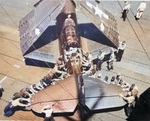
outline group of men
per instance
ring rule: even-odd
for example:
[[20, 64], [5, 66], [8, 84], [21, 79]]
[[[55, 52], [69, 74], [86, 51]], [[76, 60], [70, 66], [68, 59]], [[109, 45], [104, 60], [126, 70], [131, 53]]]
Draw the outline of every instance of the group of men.
[[[16, 110], [31, 110], [30, 105], [30, 97], [39, 91], [44, 89], [51, 85], [55, 85], [56, 82], [60, 80], [62, 80], [67, 77], [71, 75], [70, 74], [68, 71], [68, 69], [64, 60], [63, 56], [60, 56], [57, 60], [55, 67], [48, 72], [47, 76], [40, 80], [40, 82], [36, 84], [30, 85], [30, 87], [26, 88], [23, 89], [13, 95], [13, 98], [5, 108], [4, 110], [5, 114], [5, 116], [10, 116], [14, 114]], [[97, 60], [95, 64], [94, 64], [90, 53], [86, 52], [83, 52], [83, 55], [84, 56], [80, 57], [82, 63], [81, 66], [81, 73], [84, 75], [90, 76], [95, 78], [99, 78], [105, 82], [109, 81], [107, 75], [106, 77], [102, 79], [101, 70], [102, 63], [104, 62], [105, 53], [101, 52], [97, 55]], [[114, 51], [114, 50], [112, 47], [110, 50], [110, 59], [106, 61], [108, 65], [108, 70], [113, 69], [113, 62], [116, 61], [121, 61], [122, 56], [126, 45], [125, 42], [125, 41], [119, 43], [118, 51]], [[53, 110], [52, 106], [46, 105], [48, 106], [42, 107], [44, 108], [40, 111], [44, 113], [45, 113], [45, 119], [51, 119]], [[125, 86], [123, 82], [121, 84], [121, 80], [116, 84], [119, 84], [124, 88], [123, 86]], [[116, 79], [121, 78], [119, 77], [115, 79], [118, 80]], [[111, 79], [111, 83], [113, 83], [113, 82]]]
[[[120, 94], [121, 97], [126, 101], [128, 105], [127, 105], [130, 110], [134, 105], [137, 99], [138, 92], [138, 88], [137, 85], [133, 84], [130, 85], [130, 84], [124, 81], [123, 80], [120, 73], [116, 76], [116, 80], [114, 76], [113, 78], [112, 76], [111, 83], [119, 85], [123, 88], [121, 89], [126, 92], [124, 95]], [[126, 115], [127, 114], [128, 117], [130, 115], [130, 111], [127, 111]]]
[[[99, 51], [97, 55], [97, 56], [98, 57], [92, 60], [92, 57], [90, 53], [83, 51], [83, 56], [81, 57], [82, 65], [82, 69], [81, 67], [82, 71], [81, 70], [83, 76], [84, 75], [85, 75], [96, 78], [101, 78], [101, 71], [102, 65], [105, 61], [107, 64], [107, 69], [109, 72], [112, 68], [113, 71], [113, 65], [115, 61], [117, 62], [121, 61], [126, 45], [125, 41], [119, 41], [119, 45], [118, 50], [114, 50], [113, 48], [108, 47], [107, 52], [103, 51], [105, 52]], [[110, 56], [105, 58], [105, 56], [109, 55], [107, 56]]]
[[[146, 8], [146, 3], [144, 0], [140, 5], [137, 10], [137, 12], [135, 16], [135, 20], [139, 20], [142, 16], [143, 13]], [[125, 2], [125, 7], [123, 9], [122, 16], [121, 16], [125, 22], [127, 15], [127, 14], [129, 11], [130, 7], [130, 3], [126, 1]]]
[[[113, 65], [115, 61], [118, 62], [120, 62], [122, 58], [126, 45], [126, 42], [124, 41], [119, 41], [119, 46], [116, 52], [112, 47], [110, 50], [110, 56], [108, 60], [106, 60], [107, 65], [107, 69], [109, 70], [113, 70]], [[95, 70], [101, 70], [102, 64], [104, 61], [105, 54], [101, 52], [100, 51], [98, 57], [97, 55], [98, 60], [97, 65], [97, 69]]]
[[138, 88], [137, 85], [133, 84], [130, 85], [130, 84], [124, 81], [123, 80], [120, 73], [118, 73], [115, 79], [115, 76], [112, 77], [110, 83], [119, 85], [120, 87], [121, 85], [122, 90], [126, 92], [125, 93], [124, 95], [120, 94], [118, 95], [121, 97], [127, 102], [126, 115], [129, 116], [132, 110], [132, 106], [133, 108], [137, 99], [138, 92]]
[[130, 84], [124, 81], [123, 81], [122, 77], [120, 73], [118, 73], [115, 78], [115, 76], [112, 76], [111, 80], [109, 80], [108, 76], [105, 76], [103, 79], [101, 76], [101, 81], [105, 82], [103, 83], [111, 84], [115, 84], [119, 86], [121, 86], [122, 90], [125, 92], [124, 95], [120, 94], [118, 95], [121, 97], [127, 102], [127, 106], [125, 106], [126, 115], [129, 116], [130, 116], [131, 112], [132, 112], [132, 108], [134, 107], [136, 102], [138, 98], [137, 95], [138, 97], [138, 89], [137, 85], [133, 84], [130, 85]]
[[[113, 48], [110, 49], [110, 58], [107, 60], [103, 59], [105, 58], [105, 52], [101, 52], [101, 50], [97, 56], [96, 62], [90, 59], [90, 54], [88, 53], [84, 55], [82, 62], [83, 62], [82, 65], [84, 69], [83, 69], [82, 73], [83, 75], [87, 75], [91, 77], [97, 78], [104, 82], [105, 83], [110, 84], [110, 83], [119, 85], [120, 87], [121, 85], [122, 90], [126, 92], [125, 95], [120, 94], [121, 97], [126, 101], [128, 105], [126, 114], [129, 116], [131, 112], [131, 110], [134, 105], [134, 104], [136, 101], [138, 93], [138, 89], [136, 85], [134, 84], [130, 85], [130, 84], [124, 81], [123, 81], [122, 77], [120, 73], [118, 73], [116, 77], [114, 76], [113, 76], [110, 81], [108, 76], [103, 77], [102, 73], [101, 75], [101, 70], [102, 64], [104, 61], [105, 60], [107, 64], [107, 67], [108, 71], [112, 69], [113, 69], [113, 63], [119, 61], [121, 61], [126, 45], [125, 41], [120, 41], [119, 44], [118, 50], [116, 51], [115, 52]], [[93, 61], [92, 63], [89, 62]]]
[[[85, 74], [83, 70], [83, 75], [87, 75], [92, 77], [97, 78], [104, 82], [104, 83], [111, 84], [109, 83], [114, 84], [121, 86], [122, 90], [126, 92], [125, 95], [120, 94], [121, 97], [126, 101], [127, 101], [128, 107], [132, 107], [134, 104], [137, 98], [138, 93], [138, 89], [136, 85], [134, 84], [130, 85], [130, 84], [124, 81], [123, 81], [122, 77], [120, 73], [119, 73], [115, 76], [117, 77], [113, 76], [110, 81], [108, 76], [103, 77], [103, 75], [101, 73], [101, 68], [105, 54], [101, 52], [100, 52], [98, 56], [97, 57], [98, 61], [96, 61], [97, 63], [96, 62], [96, 67], [90, 63], [89, 62], [89, 58], [90, 54], [86, 53], [88, 54], [84, 55], [85, 56], [83, 60], [83, 64], [82, 65], [86, 72], [85, 71]], [[113, 61], [121, 61], [122, 56], [126, 45], [125, 46], [125, 41], [121, 42], [120, 41], [120, 45], [118, 51], [119, 52], [114, 52], [112, 48], [111, 49], [110, 54], [110, 58], [111, 59], [107, 60], [109, 71], [112, 68], [113, 64], [109, 64]], [[128, 111], [127, 112], [128, 117], [130, 113], [129, 111]], [[93, 69], [95, 70], [93, 74]]]
[[[44, 77], [44, 78], [40, 80], [40, 82], [36, 84], [30, 85], [31, 86], [27, 88], [23, 88], [23, 89], [19, 91], [21, 92], [16, 92], [13, 96], [13, 97], [5, 108], [4, 111], [5, 116], [10, 116], [14, 114], [16, 112], [14, 111], [20, 110], [24, 110], [26, 111], [31, 110], [30, 105], [31, 105], [30, 103], [30, 99], [32, 96], [33, 95], [39, 91], [44, 89], [51, 85], [55, 85], [56, 82], [63, 79], [64, 74], [62, 73], [65, 72], [65, 69], [62, 62], [63, 62], [61, 58], [62, 57], [58, 58], [57, 64], [56, 64], [54, 68], [49, 71], [48, 75]], [[51, 107], [54, 105], [50, 106], [48, 105], [42, 109], [41, 112], [45, 114], [45, 120], [51, 119], [52, 117], [53, 108]]]
[[21, 110], [30, 110], [29, 105], [30, 107], [30, 99], [31, 95], [28, 93], [26, 88], [23, 89], [19, 91], [21, 92], [16, 92], [13, 96], [12, 100], [10, 100], [8, 104], [5, 108], [4, 111], [4, 115], [8, 117], [14, 114], [16, 112], [14, 111]]
[[[30, 105], [30, 99], [32, 96], [33, 95], [39, 91], [44, 89], [51, 85], [55, 85], [59, 80], [62, 80], [70, 75], [68, 71], [64, 62], [63, 56], [60, 56], [57, 60], [57, 62], [54, 68], [50, 69], [50, 70], [47, 75], [36, 84], [30, 85], [31, 86], [27, 88], [23, 88], [20, 92], [16, 92], [13, 96], [13, 98], [8, 104], [5, 108], [4, 110], [5, 116], [10, 116], [14, 114], [16, 110], [24, 110], [26, 111], [31, 110]], [[52, 114], [53, 110], [52, 106], [55, 106], [53, 105], [49, 106], [49, 104], [41, 109], [41, 112], [45, 114], [45, 121], [51, 119], [52, 119]]]
[[[12, 100], [10, 100], [8, 104], [5, 108], [4, 111], [4, 115], [8, 117], [13, 115], [16, 111], [20, 110], [27, 111], [31, 111], [30, 104], [31, 106], [30, 100], [31, 96], [41, 90], [47, 87], [50, 82], [48, 79], [47, 81], [45, 77], [44, 79], [43, 79], [36, 85], [34, 84], [29, 86], [31, 87], [27, 88], [24, 88], [19, 91], [21, 92], [16, 92], [13, 96]], [[51, 119], [52, 119], [52, 114], [53, 110], [52, 106], [54, 105], [51, 105], [51, 107], [48, 105], [44, 107], [41, 110], [41, 111], [45, 116], [45, 121]]]

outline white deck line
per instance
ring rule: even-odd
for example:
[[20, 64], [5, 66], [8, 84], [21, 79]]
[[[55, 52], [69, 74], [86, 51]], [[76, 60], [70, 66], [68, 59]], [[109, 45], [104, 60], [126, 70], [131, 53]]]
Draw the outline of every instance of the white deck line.
[[6, 75], [0, 82], [1, 84], [7, 77]]

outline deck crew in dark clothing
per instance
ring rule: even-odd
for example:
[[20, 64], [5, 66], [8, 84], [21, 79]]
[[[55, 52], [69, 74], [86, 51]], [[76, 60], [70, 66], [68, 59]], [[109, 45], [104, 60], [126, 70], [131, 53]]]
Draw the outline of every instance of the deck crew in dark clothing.
[[0, 99], [2, 97], [4, 89], [1, 87], [1, 84], [0, 86]]
[[123, 18], [123, 21], [125, 21], [127, 17], [127, 13], [129, 12], [130, 7], [130, 3], [126, 1], [125, 2], [125, 8], [124, 6], [121, 18]]
[[118, 52], [115, 52], [116, 57], [116, 61], [121, 61], [123, 53], [124, 53], [124, 48], [125, 50], [126, 44], [124, 40], [122, 43], [121, 41], [118, 48]]
[[22, 110], [30, 110], [25, 108], [28, 107], [30, 104], [30, 99], [21, 98], [17, 98], [19, 99], [11, 100], [5, 108], [4, 111], [4, 115], [8, 117], [13, 115], [15, 112], [15, 111]]

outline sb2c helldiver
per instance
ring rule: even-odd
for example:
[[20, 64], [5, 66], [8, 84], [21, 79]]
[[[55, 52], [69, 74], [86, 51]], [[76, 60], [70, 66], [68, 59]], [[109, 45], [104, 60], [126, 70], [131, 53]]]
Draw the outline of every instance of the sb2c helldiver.
[[[84, 112], [89, 113], [99, 112], [104, 110], [121, 107], [126, 104], [118, 95], [118, 90], [121, 94], [121, 87], [110, 84], [108, 85], [99, 79], [87, 76], [92, 72], [85, 71], [87, 70], [82, 68], [86, 66], [86, 65], [83, 61], [84, 56], [88, 53], [87, 42], [86, 40], [94, 41], [102, 44], [107, 45], [106, 50], [110, 51], [109, 47], [118, 48], [119, 44], [119, 34], [117, 30], [117, 26], [116, 21], [113, 15], [108, 12], [101, 7], [98, 1], [90, 0], [41, 0], [34, 6], [35, 8], [24, 18], [20, 22], [20, 29], [21, 47], [22, 53], [25, 59], [25, 64], [30, 65], [52, 68], [56, 65], [57, 60], [58, 56], [64, 63], [66, 70], [65, 70], [70, 76], [62, 80], [57, 84], [53, 87], [49, 86], [49, 87], [40, 91], [32, 96], [32, 103], [30, 107], [36, 112], [41, 113], [40, 108], [44, 106], [55, 102], [54, 110], [53, 114], [59, 116], [65, 115], [69, 116], [75, 113], [76, 109], [85, 110]], [[101, 48], [91, 52], [92, 60], [95, 59], [101, 49]], [[70, 91], [66, 93], [62, 88], [55, 90], [56, 85], [58, 85], [65, 88], [65, 89]], [[56, 95], [52, 98], [53, 95], [54, 89]], [[64, 97], [63, 95], [58, 92], [64, 92]], [[73, 86], [68, 87], [69, 84]], [[79, 112], [82, 114], [82, 111]]]

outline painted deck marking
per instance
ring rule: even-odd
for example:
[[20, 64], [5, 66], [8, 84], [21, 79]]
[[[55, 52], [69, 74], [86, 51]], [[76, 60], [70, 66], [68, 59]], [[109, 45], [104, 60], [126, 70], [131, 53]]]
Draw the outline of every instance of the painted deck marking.
[[14, 67], [19, 68], [21, 67], [18, 65], [14, 65]]
[[7, 77], [6, 75], [0, 82], [1, 84]]

